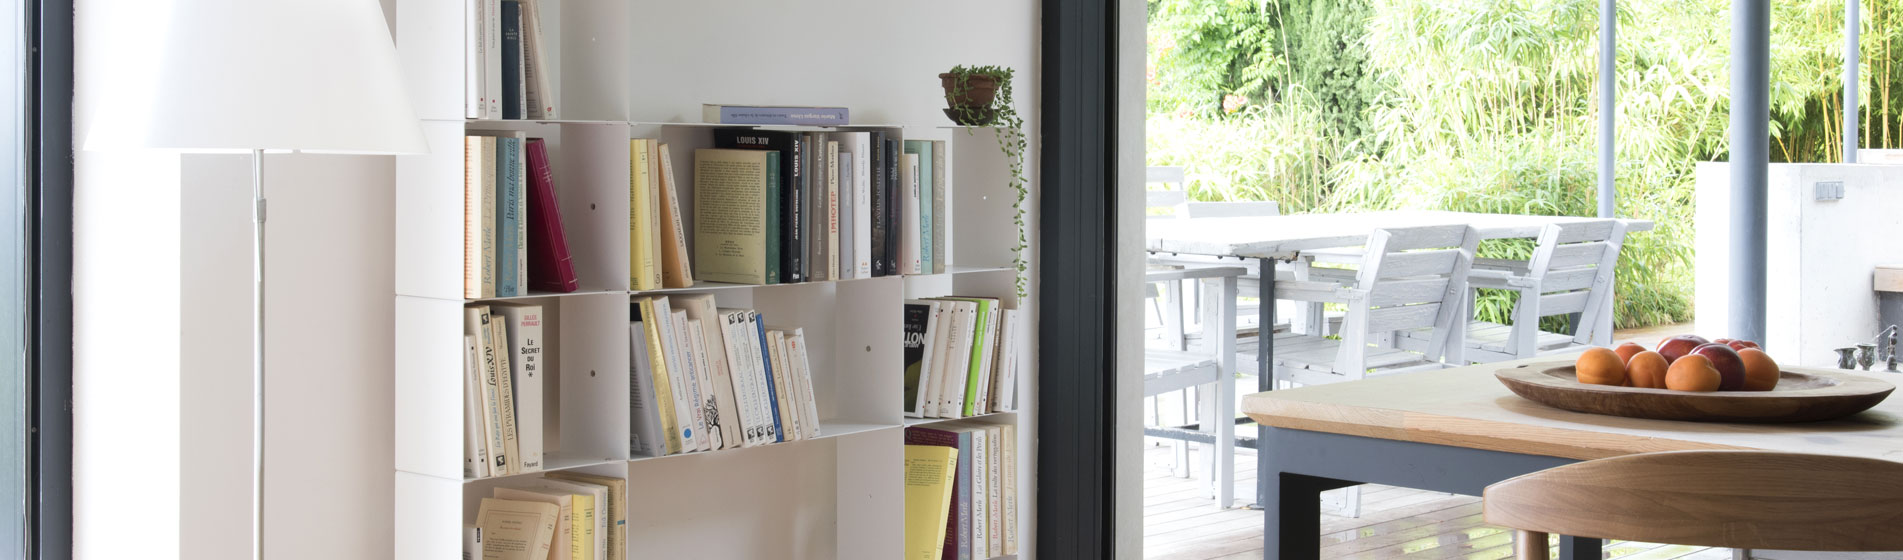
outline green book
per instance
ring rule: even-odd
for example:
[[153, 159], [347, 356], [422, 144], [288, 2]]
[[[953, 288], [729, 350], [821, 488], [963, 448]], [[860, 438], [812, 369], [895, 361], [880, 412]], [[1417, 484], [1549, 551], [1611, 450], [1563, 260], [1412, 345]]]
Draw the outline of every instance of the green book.
[[766, 284], [780, 284], [781, 264], [781, 202], [780, 153], [776, 151], [766, 151], [766, 182], [768, 211], [766, 213]]
[[977, 312], [974, 318], [973, 341], [967, 382], [965, 388], [966, 392], [962, 416], [972, 416], [984, 412], [988, 412], [989, 386], [991, 347], [996, 335], [996, 319], [993, 315], [999, 304], [998, 299], [984, 298], [947, 297], [937, 299], [972, 302], [977, 304]]

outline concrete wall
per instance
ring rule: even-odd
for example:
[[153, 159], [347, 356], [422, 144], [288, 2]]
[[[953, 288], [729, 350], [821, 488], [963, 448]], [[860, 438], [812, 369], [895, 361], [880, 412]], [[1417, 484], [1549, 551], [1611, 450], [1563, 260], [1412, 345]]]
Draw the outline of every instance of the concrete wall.
[[[1767, 349], [1780, 363], [1834, 368], [1836, 359], [1831, 349], [1866, 341], [1877, 332], [1877, 297], [1872, 288], [1872, 271], [1876, 265], [1903, 262], [1903, 172], [1903, 166], [1842, 164], [1772, 164], [1769, 169], [1767, 315]], [[1729, 196], [1728, 165], [1721, 163], [1703, 163], [1697, 168], [1695, 294], [1697, 332], [1709, 337], [1724, 336], [1731, 303], [1728, 290]], [[1845, 197], [1832, 201], [1814, 200], [1817, 182], [1842, 181]]]

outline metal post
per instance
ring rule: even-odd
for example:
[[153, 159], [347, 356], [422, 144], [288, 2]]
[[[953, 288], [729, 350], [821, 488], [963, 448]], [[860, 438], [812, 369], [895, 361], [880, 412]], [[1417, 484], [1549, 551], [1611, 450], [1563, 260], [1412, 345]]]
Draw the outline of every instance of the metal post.
[[1615, 218], [1615, 147], [1614, 143], [1616, 102], [1616, 0], [1602, 0], [1600, 10], [1600, 49], [1598, 65], [1599, 110], [1598, 119], [1599, 166], [1598, 171], [1598, 218]]
[[1860, 80], [1859, 76], [1860, 50], [1859, 40], [1860, 28], [1860, 0], [1846, 0], [1844, 16], [1845, 21], [1843, 110], [1843, 163], [1858, 163], [1859, 93]]
[[264, 272], [266, 207], [263, 189], [262, 166], [263, 151], [254, 149], [252, 153], [253, 159], [254, 298], [253, 361], [253, 380], [254, 384], [253, 407], [253, 517], [252, 538], [253, 558], [264, 559], [263, 537], [264, 533], [265, 383], [265, 293]]
[[1731, 304], [1727, 337], [1764, 341], [1766, 324], [1767, 218], [1769, 12], [1768, 0], [1734, 0], [1732, 7], [1732, 35], [1730, 133], [1731, 209], [1729, 220], [1731, 226], [1729, 285]]

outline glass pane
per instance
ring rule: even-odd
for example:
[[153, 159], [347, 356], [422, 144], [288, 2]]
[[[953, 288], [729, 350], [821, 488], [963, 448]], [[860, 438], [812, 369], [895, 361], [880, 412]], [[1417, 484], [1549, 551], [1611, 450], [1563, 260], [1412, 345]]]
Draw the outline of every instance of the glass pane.
[[24, 68], [22, 61], [24, 53], [23, 0], [0, 0], [0, 79], [0, 557], [23, 557], [25, 552], [27, 479], [27, 441], [26, 360], [28, 325], [27, 294], [28, 255], [27, 186], [25, 181]]

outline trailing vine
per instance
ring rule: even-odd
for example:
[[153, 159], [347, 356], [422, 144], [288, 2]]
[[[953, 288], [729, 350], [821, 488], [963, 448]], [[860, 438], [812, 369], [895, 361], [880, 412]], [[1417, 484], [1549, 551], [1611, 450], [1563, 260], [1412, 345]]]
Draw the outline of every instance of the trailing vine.
[[[954, 121], [967, 126], [967, 134], [974, 134], [979, 127], [995, 128], [999, 136], [999, 145], [1009, 164], [1009, 185], [1015, 193], [1014, 210], [1014, 225], [1017, 231], [1017, 240], [1012, 249], [1017, 294], [1021, 299], [1028, 296], [1028, 266], [1023, 257], [1028, 245], [1024, 206], [1028, 196], [1028, 186], [1024, 170], [1025, 154], [1028, 142], [1023, 131], [1023, 121], [1015, 108], [1012, 79], [1015, 71], [1009, 67], [960, 65], [947, 72], [954, 78], [946, 93]], [[996, 94], [988, 106], [973, 106], [961, 104], [956, 101], [974, 88], [970, 82], [973, 77], [987, 78], [996, 84]]]

